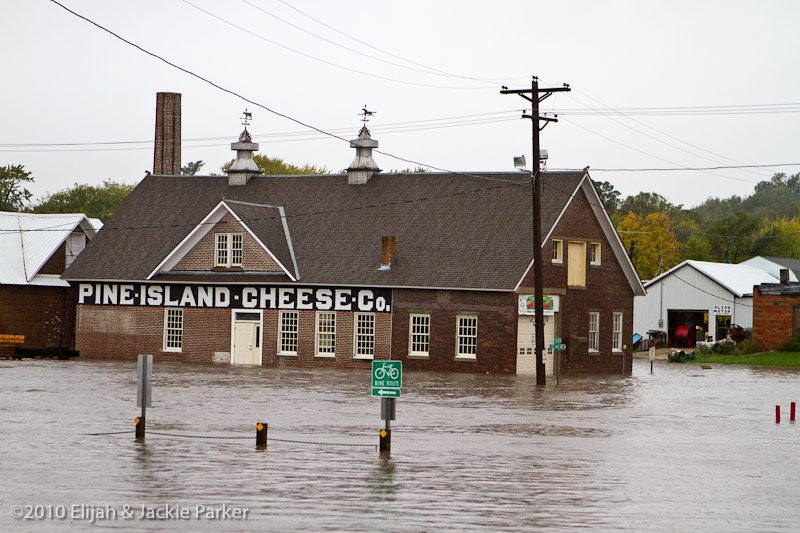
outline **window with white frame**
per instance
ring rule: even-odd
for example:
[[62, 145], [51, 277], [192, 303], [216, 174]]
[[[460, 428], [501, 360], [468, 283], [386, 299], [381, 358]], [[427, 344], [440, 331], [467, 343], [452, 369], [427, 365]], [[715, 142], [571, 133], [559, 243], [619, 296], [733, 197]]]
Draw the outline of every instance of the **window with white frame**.
[[599, 312], [589, 312], [589, 321], [588, 344], [588, 348], [590, 352], [595, 352], [599, 351]]
[[623, 348], [622, 347], [622, 321], [623, 313], [619, 312], [614, 312], [612, 316], [612, 350], [616, 352], [621, 352]]
[[354, 358], [365, 358], [370, 359], [374, 357], [375, 351], [375, 315], [372, 313], [357, 313], [355, 316], [355, 331], [354, 354]]
[[279, 354], [286, 355], [296, 355], [298, 350], [299, 334], [299, 320], [298, 311], [281, 311], [279, 317]]
[[175, 352], [181, 352], [183, 339], [183, 308], [165, 308], [164, 337], [164, 351]]
[[243, 233], [215, 233], [215, 267], [229, 267], [242, 266], [243, 256]]
[[553, 263], [563, 263], [563, 240], [552, 240], [552, 254], [551, 258]]
[[457, 316], [457, 337], [456, 356], [466, 358], [475, 358], [477, 353], [477, 323], [478, 317], [474, 315]]
[[65, 267], [69, 267], [75, 259], [82, 251], [85, 247], [86, 243], [86, 235], [83, 233], [77, 232], [69, 235], [66, 241], [66, 250]]
[[424, 356], [429, 356], [430, 336], [430, 330], [431, 318], [430, 314], [410, 314], [410, 321], [409, 355]]
[[590, 243], [590, 265], [594, 265], [596, 266], [601, 265], [601, 243]]
[[316, 355], [322, 357], [335, 357], [336, 328], [336, 311], [317, 311], [316, 316]]

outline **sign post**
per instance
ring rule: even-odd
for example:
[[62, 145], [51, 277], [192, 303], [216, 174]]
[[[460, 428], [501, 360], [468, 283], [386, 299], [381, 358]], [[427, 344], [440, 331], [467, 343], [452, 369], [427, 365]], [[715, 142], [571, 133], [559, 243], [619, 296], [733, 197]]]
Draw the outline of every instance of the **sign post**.
[[554, 351], [554, 364], [558, 366], [556, 366], [556, 370], [557, 384], [559, 384], [560, 379], [560, 354], [559, 352], [566, 349], [566, 346], [562, 343], [562, 339], [559, 337], [554, 337], [553, 344], [550, 344], [548, 347]]
[[385, 428], [380, 431], [379, 449], [381, 453], [390, 451], [391, 443], [391, 436], [390, 421], [396, 418], [396, 398], [400, 397], [402, 382], [402, 361], [372, 361], [371, 378], [371, 396], [381, 398], [381, 416], [385, 423]]
[[655, 346], [650, 346], [649, 349], [649, 358], [651, 369], [651, 373], [653, 373], [653, 363], [655, 359], [656, 351]]
[[137, 399], [137, 406], [141, 407], [141, 417], [135, 418], [136, 430], [135, 440], [144, 440], [145, 436], [146, 418], [146, 408], [151, 406], [152, 389], [151, 385], [152, 381], [152, 370], [153, 356], [150, 354], [139, 354], [138, 359], [138, 376]]

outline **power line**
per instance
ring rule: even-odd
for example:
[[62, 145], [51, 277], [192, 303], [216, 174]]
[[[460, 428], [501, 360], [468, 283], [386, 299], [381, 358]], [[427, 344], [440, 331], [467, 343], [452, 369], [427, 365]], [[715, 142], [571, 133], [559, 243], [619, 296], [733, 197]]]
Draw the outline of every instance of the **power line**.
[[[623, 114], [626, 118], [647, 128], [663, 136], [679, 142], [685, 145], [712, 155], [719, 158], [739, 164], [745, 164], [744, 162], [719, 154], [688, 142], [682, 139], [667, 133], [635, 118]], [[610, 111], [620, 112], [588, 94], [581, 91], [577, 91], [593, 101], [603, 106]], [[622, 122], [612, 118], [613, 120], [638, 133], [646, 136], [652, 138], [651, 136], [640, 131]], [[585, 106], [589, 109], [595, 111], [592, 107], [587, 105], [579, 100], [574, 95], [570, 95], [571, 98]], [[705, 159], [719, 164], [721, 161], [705, 158]], [[674, 146], [669, 143], [653, 138], [669, 146]], [[764, 107], [760, 103], [753, 106], [756, 107]], [[786, 104], [789, 105], [796, 105], [794, 104]], [[733, 107], [731, 106], [723, 106], [726, 107]]]
[[[370, 59], [401, 68], [431, 75], [460, 78], [475, 81], [480, 81], [488, 84], [495, 85], [493, 82], [444, 73], [429, 69], [417, 68], [382, 59], [338, 43], [303, 28], [268, 11], [248, 0], [241, 0], [242, 2], [271, 17], [306, 34], [335, 46]], [[185, 0], [182, 1], [189, 3]], [[188, 4], [194, 6], [193, 4]]]
[[368, 43], [339, 30], [332, 26], [314, 17], [283, 0], [278, 0], [283, 4], [304, 16], [325, 27], [343, 36], [367, 47], [394, 58], [425, 69], [455, 78], [459, 78], [481, 82], [496, 82], [501, 80], [510, 81], [508, 80], [527, 79], [527, 77], [512, 77], [508, 76], [504, 77], [491, 79], [465, 76], [451, 73], [410, 60], [376, 47]]
[[[118, 141], [74, 143], [0, 144], [0, 152], [69, 152], [151, 150], [153, 141]], [[435, 119], [404, 123], [399, 123], [395, 126], [387, 125], [374, 127], [371, 131], [384, 135], [389, 135], [436, 129], [463, 127], [492, 124], [517, 120], [517, 116], [442, 122], [447, 119]], [[330, 137], [314, 132], [301, 131], [297, 132], [261, 134], [252, 134], [252, 138], [266, 144], [313, 141]], [[191, 138], [183, 139], [182, 143], [197, 142], [208, 140], [226, 140], [227, 142], [208, 144], [183, 145], [184, 149], [225, 146], [229, 145], [231, 137], [199, 138]], [[325, 130], [332, 133], [345, 133], [353, 128], [337, 128]], [[149, 146], [118, 147], [122, 145], [132, 145], [134, 144], [148, 144]], [[103, 148], [81, 148], [97, 146]], [[437, 120], [441, 122], [432, 122]]]
[[[633, 147], [622, 142], [597, 132], [591, 129], [576, 123], [573, 121], [566, 121], [588, 132], [631, 150], [656, 159], [675, 165], [681, 165], [678, 163], [655, 155]], [[750, 183], [757, 183], [753, 181], [741, 178], [730, 177], [712, 173], [707, 171], [699, 170], [701, 171], [717, 177]]]
[[184, 3], [220, 21], [252, 36], [296, 54], [334, 67], [365, 76], [407, 85], [412, 85], [430, 88], [453, 89], [485, 89], [488, 87], [471, 87], [443, 86], [420, 83], [377, 75], [351, 68], [329, 61], [320, 58], [290, 47], [251, 31], [241, 26], [219, 16], [192, 3], [187, 0], [180, 0]]
[[[768, 168], [781, 167], [800, 166], [800, 163], [777, 163], [773, 164], [747, 165], [715, 166], [717, 167], [684, 167], [662, 168], [591, 168], [591, 172], [632, 172], [655, 171], [691, 171], [714, 170], [734, 169], [755, 168]], [[569, 171], [578, 169], [558, 168], [553, 170]]]
[[[288, 115], [276, 111], [260, 103], [247, 98], [231, 90], [217, 84], [154, 53], [149, 51], [134, 43], [120, 36], [112, 31], [64, 6], [56, 0], [49, 0], [68, 12], [100, 29], [131, 46], [165, 63], [222, 91], [237, 97], [246, 102], [263, 109], [275, 115], [289, 120], [323, 135], [346, 142], [350, 142], [342, 137], [305, 123]], [[453, 171], [403, 157], [379, 150], [374, 150], [378, 153], [403, 162], [448, 173], [519, 186], [520, 182]], [[417, 200], [406, 200], [401, 203], [409, 203]]]

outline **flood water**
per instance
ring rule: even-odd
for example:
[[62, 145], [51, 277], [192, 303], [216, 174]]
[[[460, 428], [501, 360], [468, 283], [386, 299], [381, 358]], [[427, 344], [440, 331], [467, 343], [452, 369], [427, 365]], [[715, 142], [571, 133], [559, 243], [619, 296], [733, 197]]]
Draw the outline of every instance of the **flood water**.
[[[369, 371], [251, 367], [156, 363], [153, 374], [153, 406], [147, 412], [147, 442], [133, 440], [133, 419], [136, 415], [136, 362], [0, 360], [0, 531], [130, 530], [279, 531], [432, 531], [437, 530], [536, 531], [800, 531], [800, 425], [789, 423], [789, 402], [800, 401], [800, 375], [797, 371], [717, 366], [710, 370], [658, 361], [651, 375], [649, 362], [635, 359], [633, 375], [572, 377], [540, 388], [528, 377], [406, 372], [393, 426], [391, 457], [380, 457], [375, 448], [381, 427], [379, 399], [370, 398]], [[266, 451], [255, 448], [255, 423], [268, 422], [270, 442]], [[329, 446], [280, 442], [271, 439], [362, 445], [370, 446]], [[17, 504], [30, 516], [45, 515], [42, 519], [14, 519]], [[783, 406], [783, 423], [775, 424], [775, 405]], [[200, 438], [165, 437], [154, 432], [196, 436]], [[92, 436], [83, 434], [117, 431], [128, 434]], [[106, 514], [91, 522], [92, 508]], [[133, 516], [122, 517], [127, 505]]]

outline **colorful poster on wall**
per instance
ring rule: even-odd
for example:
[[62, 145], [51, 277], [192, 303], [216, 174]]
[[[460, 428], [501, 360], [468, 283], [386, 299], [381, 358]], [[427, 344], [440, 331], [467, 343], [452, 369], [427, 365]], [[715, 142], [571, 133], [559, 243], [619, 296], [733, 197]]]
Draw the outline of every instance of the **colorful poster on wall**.
[[[519, 295], [519, 306], [518, 315], [535, 315], [535, 309], [534, 294], [526, 294], [524, 295]], [[560, 300], [558, 295], [543, 295], [543, 316], [553, 316], [559, 309]]]

